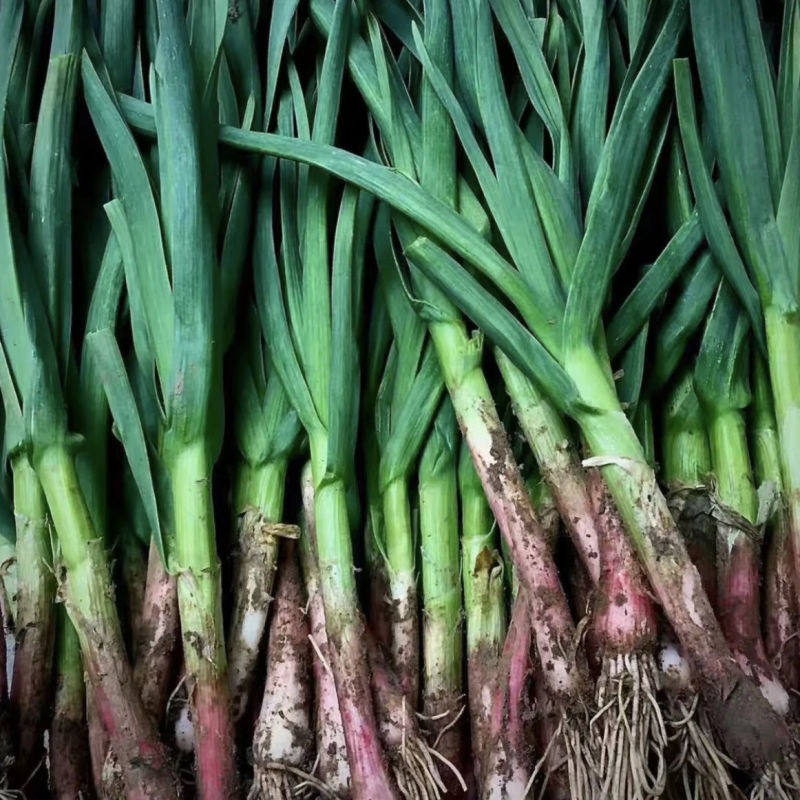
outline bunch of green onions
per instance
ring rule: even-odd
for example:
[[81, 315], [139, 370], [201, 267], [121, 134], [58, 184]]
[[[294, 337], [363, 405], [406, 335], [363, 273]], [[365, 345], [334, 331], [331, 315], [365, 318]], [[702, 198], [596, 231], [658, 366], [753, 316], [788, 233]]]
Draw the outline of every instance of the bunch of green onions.
[[800, 3], [708, 0], [396, 0], [150, 1], [10, 0], [0, 5], [0, 524], [0, 796], [409, 800], [460, 796], [490, 799], [800, 798], [796, 727], [800, 686], [800, 228]]

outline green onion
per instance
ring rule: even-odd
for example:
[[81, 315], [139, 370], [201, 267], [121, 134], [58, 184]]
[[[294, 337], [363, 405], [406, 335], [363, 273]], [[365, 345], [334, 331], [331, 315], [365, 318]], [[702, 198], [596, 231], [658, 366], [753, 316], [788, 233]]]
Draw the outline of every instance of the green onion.
[[420, 552], [423, 604], [422, 657], [423, 665], [423, 714], [430, 718], [437, 749], [450, 761], [463, 769], [468, 762], [464, 756], [464, 726], [457, 723], [462, 710], [463, 633], [460, 571], [459, 528], [457, 490], [456, 427], [452, 405], [446, 400], [438, 413], [422, 454], [418, 472]]
[[[490, 708], [487, 696], [498, 666], [507, 624], [504, 597], [504, 565], [501, 555], [497, 552], [492, 515], [466, 445], [461, 444], [458, 473], [461, 522], [462, 579], [465, 617], [467, 674], [467, 692], [469, 704], [472, 750], [475, 761], [479, 763], [487, 747]], [[480, 779], [480, 768], [475, 771]]]

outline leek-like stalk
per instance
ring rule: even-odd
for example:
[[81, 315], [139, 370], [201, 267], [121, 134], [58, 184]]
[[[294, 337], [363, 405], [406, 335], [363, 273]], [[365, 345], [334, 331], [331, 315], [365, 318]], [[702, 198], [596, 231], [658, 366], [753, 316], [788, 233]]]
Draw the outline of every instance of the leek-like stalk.
[[316, 528], [314, 516], [314, 489], [310, 463], [306, 462], [302, 472], [301, 489], [303, 508], [303, 525], [299, 548], [302, 571], [308, 599], [309, 619], [314, 645], [313, 667], [315, 686], [316, 714], [316, 742], [319, 761], [319, 774], [331, 790], [342, 796], [348, 796], [351, 777], [341, 716], [334, 678], [329, 669], [330, 652], [320, 585], [320, 576], [316, 553]]
[[228, 697], [227, 659], [222, 620], [222, 591], [219, 560], [217, 556], [213, 506], [211, 492], [211, 463], [205, 442], [198, 441], [182, 447], [166, 462], [171, 481], [175, 531], [175, 550], [173, 564], [177, 574], [178, 601], [186, 671], [192, 682], [191, 694], [195, 732], [195, 757], [203, 775], [203, 792], [206, 797], [223, 796], [234, 789], [230, 782], [236, 779], [233, 764], [234, 743]]
[[237, 560], [234, 583], [234, 605], [228, 630], [229, 677], [234, 716], [238, 719], [245, 711], [249, 698], [257, 659], [265, 628], [277, 564], [279, 540], [269, 523], [277, 523], [282, 515], [287, 464], [284, 457], [258, 465], [240, 464], [234, 487], [233, 509], [238, 519], [239, 533]]
[[533, 452], [543, 479], [547, 483], [572, 542], [594, 584], [599, 582], [600, 570], [599, 545], [594, 512], [579, 459], [562, 418], [543, 394], [499, 349], [494, 352], [507, 390], [511, 398], [515, 413], [526, 439]]
[[760, 502], [773, 503], [767, 526], [767, 544], [764, 562], [764, 641], [767, 654], [783, 685], [791, 692], [800, 686], [797, 645], [794, 634], [797, 629], [798, 607], [796, 588], [793, 579], [793, 565], [788, 512], [783, 489], [779, 440], [767, 367], [762, 358], [755, 356], [753, 368], [753, 400], [748, 421], [749, 440], [755, 478], [760, 492], [766, 495]]
[[708, 485], [712, 470], [711, 455], [706, 426], [695, 390], [691, 372], [683, 372], [668, 395], [665, 408], [662, 441], [662, 479], [669, 491], [668, 496], [670, 507], [686, 543], [691, 559], [698, 569], [704, 589], [714, 607], [717, 603], [717, 554], [716, 528], [711, 512]]
[[390, 644], [393, 663], [398, 672], [401, 687], [413, 707], [418, 702], [419, 688], [418, 656], [419, 652], [419, 630], [416, 583], [416, 554], [407, 479], [403, 476], [392, 481], [382, 492], [387, 579], [390, 605], [389, 612], [392, 637]]
[[103, 541], [96, 533], [79, 487], [72, 454], [63, 446], [55, 444], [35, 454], [35, 465], [59, 539], [65, 582], [62, 586], [67, 610], [76, 629], [85, 659], [85, 669], [93, 685], [100, 715], [115, 720], [114, 750], [123, 768], [127, 785], [166, 798], [174, 795], [175, 787], [170, 763], [165, 750], [159, 746], [154, 724], [147, 716], [132, 680], [114, 602], [114, 593]]
[[463, 645], [457, 486], [455, 423], [451, 406], [445, 401], [423, 452], [419, 468], [419, 501], [421, 570], [423, 593], [423, 713], [433, 721], [434, 730], [448, 729], [439, 741], [438, 748], [445, 757], [457, 764], [463, 761], [463, 726], [450, 725], [459, 713], [462, 693]]
[[12, 459], [14, 509], [16, 525], [16, 549], [18, 582], [15, 630], [17, 641], [10, 695], [11, 707], [17, 734], [17, 755], [14, 765], [15, 781], [21, 786], [32, 773], [42, 754], [42, 734], [46, 725], [51, 693], [50, 682], [55, 631], [55, 578], [46, 503], [35, 471], [26, 452], [19, 452]]
[[707, 320], [694, 373], [695, 386], [708, 428], [712, 464], [715, 480], [714, 491], [721, 505], [717, 512], [717, 531], [718, 611], [722, 628], [738, 662], [759, 687], [766, 698], [779, 713], [787, 715], [789, 702], [788, 694], [776, 679], [765, 653], [762, 639], [759, 596], [760, 578], [759, 574], [762, 533], [757, 526], [758, 502], [751, 469], [744, 412], [751, 400], [749, 377], [749, 351], [746, 336], [749, 325], [729, 285], [723, 282]]
[[465, 616], [468, 697], [470, 713], [472, 752], [476, 764], [480, 765], [488, 742], [491, 684], [499, 662], [507, 625], [504, 592], [504, 566], [502, 558], [496, 549], [493, 518], [466, 446], [461, 445], [458, 469], [459, 493], [461, 515], [462, 580]]
[[66, 613], [62, 610], [58, 613], [55, 676], [56, 683], [53, 716], [50, 728], [49, 751], [50, 774], [53, 796], [57, 800], [65, 800], [93, 793], [91, 766], [89, 754], [88, 732], [86, 724], [86, 695], [80, 646], [76, 632]]

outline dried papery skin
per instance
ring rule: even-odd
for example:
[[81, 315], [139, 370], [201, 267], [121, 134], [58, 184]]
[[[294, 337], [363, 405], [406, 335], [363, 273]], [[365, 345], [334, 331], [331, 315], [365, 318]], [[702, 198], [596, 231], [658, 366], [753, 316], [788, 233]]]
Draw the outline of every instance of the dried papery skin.
[[109, 755], [108, 737], [104, 729], [98, 713], [96, 698], [93, 691], [87, 686], [85, 702], [86, 708], [86, 718], [88, 734], [90, 762], [94, 787], [99, 796], [102, 791], [103, 785], [103, 772], [105, 763]]
[[253, 675], [267, 621], [276, 568], [279, 540], [264, 517], [254, 508], [247, 508], [238, 517], [238, 546], [234, 582], [234, 603], [229, 628], [228, 641], [229, 675], [231, 698], [235, 720], [240, 719], [247, 707], [253, 680]]
[[484, 547], [471, 560], [471, 566], [466, 560], [474, 550], [466, 539], [462, 537], [462, 549], [465, 571], [469, 569], [469, 574], [464, 580], [466, 598], [468, 579], [470, 583], [470, 603], [467, 607], [467, 699], [469, 706], [471, 744], [477, 782], [481, 782], [481, 763], [490, 742], [490, 726], [492, 707], [492, 688], [496, 678], [500, 660], [505, 629], [504, 567], [501, 555]]
[[291, 796], [298, 779], [297, 774], [285, 771], [276, 771], [272, 764], [294, 768], [298, 773], [310, 771], [313, 740], [311, 725], [311, 688], [310, 684], [311, 648], [308, 638], [309, 632], [305, 611], [305, 603], [294, 544], [286, 541], [278, 575], [267, 652], [267, 680], [253, 742], [254, 766], [254, 780], [249, 795], [252, 799], [269, 800]]
[[703, 587], [712, 605], [717, 606], [716, 527], [712, 512], [712, 501], [708, 488], [703, 485], [694, 486], [672, 485], [666, 497], [671, 513], [682, 533], [691, 559], [699, 571]]
[[134, 652], [134, 680], [141, 694], [146, 711], [158, 722], [163, 720], [174, 676], [180, 635], [176, 578], [166, 570], [155, 544], [151, 541], [148, 558], [147, 576], [141, 618], [136, 633]]

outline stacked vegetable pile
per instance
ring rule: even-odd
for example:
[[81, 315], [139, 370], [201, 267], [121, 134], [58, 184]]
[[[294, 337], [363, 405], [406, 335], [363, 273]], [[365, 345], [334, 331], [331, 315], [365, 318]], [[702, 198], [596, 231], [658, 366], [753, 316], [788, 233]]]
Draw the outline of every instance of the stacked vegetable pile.
[[441, 798], [800, 798], [800, 638], [800, 3], [747, 0], [146, 0], [3, 0], [0, 7], [0, 389], [2, 405], [0, 668], [0, 797], [425, 800]]

